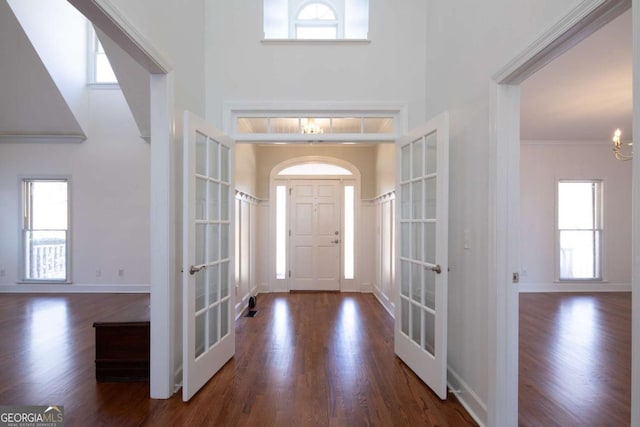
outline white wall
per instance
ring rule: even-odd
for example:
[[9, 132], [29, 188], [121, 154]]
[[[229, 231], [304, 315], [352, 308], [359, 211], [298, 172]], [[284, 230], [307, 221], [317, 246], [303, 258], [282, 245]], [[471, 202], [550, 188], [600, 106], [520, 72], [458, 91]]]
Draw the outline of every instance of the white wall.
[[356, 146], [350, 145], [328, 146], [316, 145], [286, 145], [256, 146], [256, 195], [262, 199], [269, 199], [269, 184], [270, 174], [275, 166], [284, 161], [300, 157], [311, 156], [327, 156], [342, 159], [352, 164], [359, 170], [361, 177], [361, 199], [370, 199], [375, 197], [376, 177], [375, 179], [376, 146]]
[[243, 192], [250, 195], [255, 196], [256, 192], [256, 162], [255, 145], [249, 144], [235, 144], [235, 182], [236, 190]]
[[[521, 271], [520, 290], [532, 291], [569, 290], [630, 290], [631, 276], [631, 163], [615, 160], [609, 144], [602, 143], [567, 141], [523, 141], [521, 148], [521, 219], [520, 249]], [[556, 206], [557, 182], [561, 179], [602, 179], [604, 184], [603, 217], [604, 222], [603, 245], [604, 249], [603, 268], [605, 283], [556, 283], [558, 264], [556, 258]]]
[[365, 102], [404, 102], [408, 104], [409, 124], [416, 125], [424, 120], [425, 66], [426, 31], [425, 27], [426, 3], [420, 0], [409, 0], [398, 2], [370, 0], [369, 37], [370, 43], [332, 43], [312, 44], [300, 43], [278, 44], [263, 43], [263, 10], [261, 1], [230, 2], [226, 0], [215, 0], [208, 3], [206, 20], [207, 118], [214, 124], [222, 128], [223, 102], [233, 101], [292, 102], [298, 101]]
[[[83, 130], [87, 132], [89, 118], [87, 109], [88, 95], [86, 89], [87, 75], [87, 61], [81, 60], [87, 56], [87, 34], [88, 30], [86, 18], [65, 0], [53, 0], [44, 2], [36, 0], [24, 0], [16, 1], [10, 0], [9, 4], [31, 42]], [[59, 30], [63, 27], [64, 31]]]
[[[77, 144], [48, 144], [30, 143], [0, 144], [0, 268], [5, 270], [6, 276], [0, 278], [3, 291], [23, 291], [40, 289], [32, 285], [17, 285], [21, 194], [18, 181], [22, 177], [50, 175], [70, 176], [71, 218], [71, 277], [73, 284], [44, 288], [107, 291], [149, 291], [149, 144], [141, 139], [123, 96], [119, 90], [89, 90], [87, 141]], [[124, 269], [124, 277], [117, 275], [120, 269]], [[96, 269], [102, 271], [99, 278], [96, 274]]]

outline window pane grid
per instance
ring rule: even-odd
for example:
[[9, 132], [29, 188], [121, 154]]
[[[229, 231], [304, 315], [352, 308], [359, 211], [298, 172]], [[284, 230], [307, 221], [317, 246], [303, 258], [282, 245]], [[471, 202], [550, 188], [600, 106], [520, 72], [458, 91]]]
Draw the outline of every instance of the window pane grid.
[[559, 280], [602, 280], [602, 237], [603, 233], [602, 220], [602, 181], [598, 180], [591, 181], [558, 181], [558, 210], [557, 214], [558, 226], [558, 244], [559, 252], [558, 256], [559, 274]]
[[22, 235], [23, 246], [22, 259], [22, 279], [30, 281], [53, 281], [58, 282], [68, 280], [69, 251], [68, 246], [69, 229], [68, 184], [66, 180], [53, 179], [35, 180], [26, 179], [22, 181], [23, 212]]

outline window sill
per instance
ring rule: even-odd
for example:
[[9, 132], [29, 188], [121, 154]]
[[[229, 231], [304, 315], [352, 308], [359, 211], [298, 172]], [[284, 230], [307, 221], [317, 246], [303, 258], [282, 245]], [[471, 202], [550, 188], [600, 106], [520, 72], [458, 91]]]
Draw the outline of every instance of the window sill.
[[262, 39], [260, 43], [267, 45], [366, 45], [371, 43], [371, 39]]
[[570, 280], [564, 279], [566, 280], [554, 280], [553, 284], [571, 284], [592, 283], [609, 283], [609, 281], [608, 280], [598, 279], [591, 280], [585, 279], [580, 279]]
[[43, 285], [70, 285], [74, 282], [68, 281], [44, 280], [20, 280], [22, 281], [17, 281], [16, 284], [27, 284], [34, 285], [32, 284]]
[[119, 90], [121, 86], [117, 83], [88, 83], [87, 85], [89, 89], [104, 90]]

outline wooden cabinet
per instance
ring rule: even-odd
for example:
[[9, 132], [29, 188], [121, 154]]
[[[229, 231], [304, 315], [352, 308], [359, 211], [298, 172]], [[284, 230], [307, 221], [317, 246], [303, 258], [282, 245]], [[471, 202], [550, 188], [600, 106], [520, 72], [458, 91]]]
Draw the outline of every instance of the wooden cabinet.
[[95, 322], [93, 325], [95, 329], [95, 340], [96, 356], [95, 361], [97, 382], [149, 382], [150, 340], [150, 321], [141, 321], [139, 322]]

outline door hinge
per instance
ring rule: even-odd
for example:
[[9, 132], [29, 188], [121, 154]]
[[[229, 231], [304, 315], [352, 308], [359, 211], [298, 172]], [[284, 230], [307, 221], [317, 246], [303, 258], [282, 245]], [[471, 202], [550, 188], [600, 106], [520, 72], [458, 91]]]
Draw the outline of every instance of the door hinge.
[[291, 270], [289, 270], [288, 273], [288, 277], [291, 278]]

